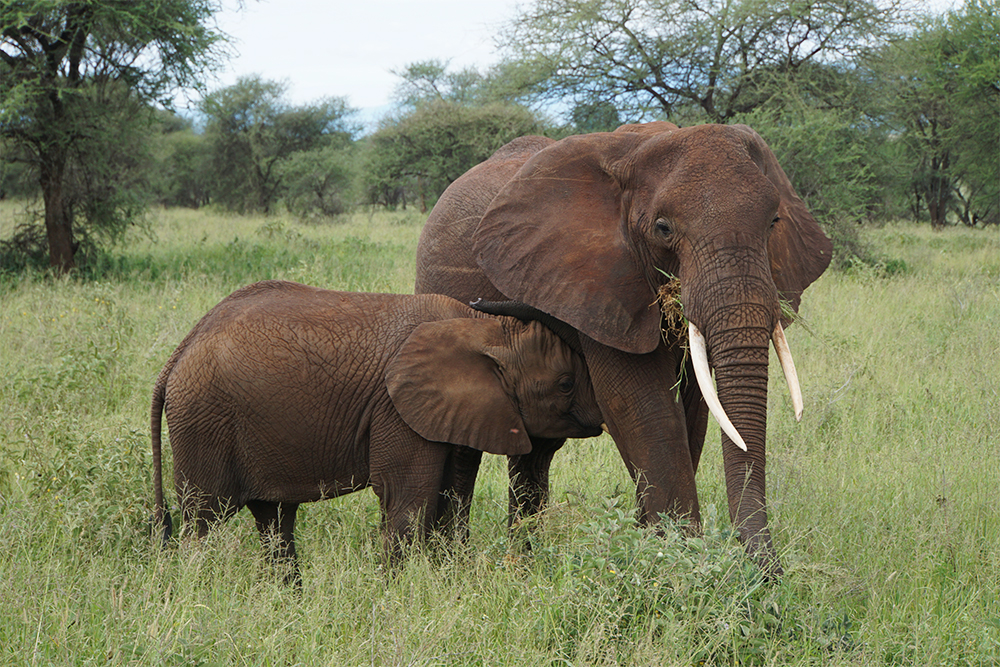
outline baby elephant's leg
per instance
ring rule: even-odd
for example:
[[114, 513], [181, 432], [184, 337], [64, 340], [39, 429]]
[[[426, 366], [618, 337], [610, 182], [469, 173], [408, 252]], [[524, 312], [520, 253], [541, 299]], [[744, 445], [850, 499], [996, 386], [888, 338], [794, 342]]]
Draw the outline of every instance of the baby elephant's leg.
[[257, 500], [249, 500], [247, 506], [255, 517], [256, 525], [265, 546], [270, 548], [272, 558], [276, 565], [291, 568], [284, 578], [285, 583], [301, 587], [301, 577], [297, 560], [293, 533], [298, 503], [281, 503]]
[[[230, 501], [229, 497], [220, 495], [217, 490], [202, 491], [194, 484], [185, 481], [178, 485], [178, 493], [185, 527], [194, 527], [196, 534], [199, 538], [204, 538], [212, 526], [227, 520], [233, 516], [239, 508]], [[211, 484], [205, 486], [211, 489]]]
[[373, 489], [380, 500], [384, 546], [389, 561], [393, 563], [399, 562], [407, 545], [413, 542], [415, 537], [426, 538], [438, 514], [438, 501], [450, 445], [430, 442], [415, 438], [401, 446], [395, 444], [380, 453], [374, 446], [371, 458], [371, 476]]
[[475, 484], [483, 452], [459, 445], [452, 445], [445, 466], [439, 498], [437, 515], [430, 529], [463, 543], [469, 538], [469, 520]]

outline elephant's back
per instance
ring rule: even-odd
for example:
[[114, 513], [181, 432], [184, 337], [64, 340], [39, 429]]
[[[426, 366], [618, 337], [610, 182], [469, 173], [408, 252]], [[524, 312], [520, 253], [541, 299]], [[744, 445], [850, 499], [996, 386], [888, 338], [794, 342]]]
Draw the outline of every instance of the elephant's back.
[[431, 211], [417, 245], [415, 293], [420, 294], [434, 293], [449, 295], [465, 303], [480, 298], [488, 300], [501, 300], [505, 298], [489, 281], [478, 266], [472, 251], [472, 236], [479, 222], [495, 196], [531, 156], [555, 142], [549, 138], [537, 136], [525, 136], [513, 140], [496, 151], [490, 158], [469, 170], [447, 188]]

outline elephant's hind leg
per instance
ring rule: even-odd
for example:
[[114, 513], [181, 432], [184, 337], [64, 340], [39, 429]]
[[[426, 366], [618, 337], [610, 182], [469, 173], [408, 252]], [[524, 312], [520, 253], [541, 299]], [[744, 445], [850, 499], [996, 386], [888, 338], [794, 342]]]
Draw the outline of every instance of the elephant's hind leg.
[[297, 560], [294, 538], [294, 528], [298, 503], [281, 503], [258, 500], [251, 500], [246, 503], [255, 518], [256, 525], [265, 546], [270, 549], [272, 559], [276, 566], [289, 569], [284, 577], [285, 583], [301, 587], [301, 576]]
[[232, 502], [230, 498], [221, 496], [216, 493], [202, 491], [193, 484], [183, 481], [177, 487], [185, 527], [193, 527], [198, 538], [204, 538], [213, 525], [229, 520], [240, 508]]

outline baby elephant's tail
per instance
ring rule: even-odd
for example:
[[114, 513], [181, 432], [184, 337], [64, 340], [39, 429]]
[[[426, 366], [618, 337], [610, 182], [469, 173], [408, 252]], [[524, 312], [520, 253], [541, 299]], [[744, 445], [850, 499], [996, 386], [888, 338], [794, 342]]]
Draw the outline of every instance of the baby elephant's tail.
[[165, 546], [171, 537], [173, 531], [172, 518], [165, 505], [162, 483], [161, 437], [162, 415], [165, 399], [165, 391], [167, 379], [174, 360], [173, 357], [159, 375], [153, 393], [151, 411], [151, 436], [153, 464], [154, 511], [152, 525], [152, 532], [154, 537], [159, 530], [161, 542]]

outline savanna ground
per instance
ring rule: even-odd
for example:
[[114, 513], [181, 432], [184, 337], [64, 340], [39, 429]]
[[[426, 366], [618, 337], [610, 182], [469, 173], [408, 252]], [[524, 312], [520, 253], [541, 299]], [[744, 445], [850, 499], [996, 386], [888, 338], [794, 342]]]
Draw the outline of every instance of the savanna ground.
[[[201, 542], [187, 540], [161, 551], [147, 536], [152, 495], [148, 416], [152, 383], [168, 355], [199, 317], [231, 290], [259, 279], [284, 278], [337, 289], [410, 292], [414, 251], [423, 217], [413, 213], [358, 215], [328, 226], [304, 226], [283, 218], [226, 217], [205, 212], [157, 212], [156, 241], [138, 239], [86, 275], [57, 280], [32, 272], [0, 278], [0, 664], [297, 665], [991, 665], [1000, 661], [1000, 241], [998, 230], [930, 229], [902, 223], [864, 232], [892, 268], [828, 272], [805, 293], [804, 323], [788, 330], [805, 394], [806, 417], [796, 425], [776, 362], [772, 369], [768, 473], [772, 525], [787, 573], [778, 583], [764, 583], [733, 540], [727, 515], [717, 426], [712, 423], [697, 482], [707, 521], [704, 538], [684, 540], [671, 528], [661, 537], [634, 525], [632, 484], [609, 437], [569, 443], [554, 461], [552, 507], [534, 528], [530, 555], [510, 548], [506, 533], [506, 471], [499, 456], [484, 459], [467, 547], [417, 552], [394, 574], [380, 565], [376, 500], [370, 491], [300, 508], [298, 530], [304, 581], [301, 594], [284, 586], [269, 566], [246, 511]], [[10, 235], [13, 207], [0, 208], [0, 239]]]

